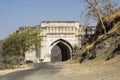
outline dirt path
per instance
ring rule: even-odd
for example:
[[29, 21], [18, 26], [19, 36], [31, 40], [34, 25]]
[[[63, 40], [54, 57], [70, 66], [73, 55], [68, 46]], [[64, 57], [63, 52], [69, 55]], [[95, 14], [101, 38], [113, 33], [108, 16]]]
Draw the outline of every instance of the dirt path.
[[29, 70], [21, 71], [8, 74], [4, 75], [0, 77], [0, 80], [120, 80], [120, 56], [117, 56], [116, 58], [109, 60], [111, 61], [97, 60], [87, 61], [82, 64], [77, 63], [79, 62], [74, 61], [60, 62], [52, 64], [50, 63], [43, 63], [38, 65], [37, 68]]
[[60, 75], [61, 74], [65, 75], [63, 76], [69, 76], [69, 78], [67, 77], [66, 78], [65, 80], [120, 80], [120, 56], [119, 56], [115, 58], [110, 60], [111, 61], [98, 60], [86, 61], [85, 63], [81, 64], [80, 64], [73, 62], [70, 63], [70, 62], [65, 63], [64, 68], [60, 71]]

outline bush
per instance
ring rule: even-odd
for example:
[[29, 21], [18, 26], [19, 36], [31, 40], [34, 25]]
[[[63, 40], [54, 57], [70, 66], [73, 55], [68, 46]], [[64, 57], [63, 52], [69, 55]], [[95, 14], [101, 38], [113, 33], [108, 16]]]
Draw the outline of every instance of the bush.
[[4, 59], [0, 61], [0, 69], [8, 69], [13, 68], [13, 65], [11, 60], [7, 59]]

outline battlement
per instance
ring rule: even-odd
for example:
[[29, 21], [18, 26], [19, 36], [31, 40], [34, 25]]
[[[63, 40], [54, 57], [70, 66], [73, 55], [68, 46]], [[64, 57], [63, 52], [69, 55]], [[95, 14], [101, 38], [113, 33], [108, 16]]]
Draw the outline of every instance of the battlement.
[[77, 21], [43, 21], [39, 24], [41, 24], [41, 27], [74, 27], [79, 28], [80, 23]]
[[79, 21], [43, 21], [40, 23], [79, 23]]

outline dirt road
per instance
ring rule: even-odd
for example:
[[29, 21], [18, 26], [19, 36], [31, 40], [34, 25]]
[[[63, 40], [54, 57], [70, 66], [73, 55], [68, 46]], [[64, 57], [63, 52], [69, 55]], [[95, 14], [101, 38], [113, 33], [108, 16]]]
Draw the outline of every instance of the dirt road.
[[2, 76], [0, 76], [0, 80], [120, 80], [120, 56], [116, 57], [116, 58], [106, 62], [107, 61], [98, 60], [86, 61], [85, 63], [81, 64], [80, 64], [75, 61], [60, 62], [52, 64], [53, 63], [44, 63], [37, 65], [38, 66], [34, 69], [27, 70], [10, 73]]

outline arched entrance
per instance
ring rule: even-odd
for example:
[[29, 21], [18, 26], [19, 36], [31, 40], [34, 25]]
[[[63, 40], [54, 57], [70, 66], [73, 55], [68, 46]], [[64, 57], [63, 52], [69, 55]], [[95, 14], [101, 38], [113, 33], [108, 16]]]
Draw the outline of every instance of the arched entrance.
[[62, 39], [60, 39], [51, 44], [52, 47], [51, 52], [51, 62], [61, 61], [65, 61], [71, 58], [72, 50], [73, 50], [71, 44], [66, 41]]

